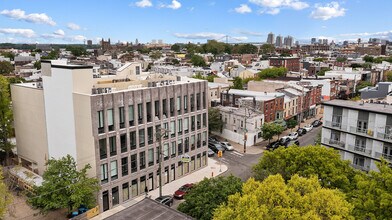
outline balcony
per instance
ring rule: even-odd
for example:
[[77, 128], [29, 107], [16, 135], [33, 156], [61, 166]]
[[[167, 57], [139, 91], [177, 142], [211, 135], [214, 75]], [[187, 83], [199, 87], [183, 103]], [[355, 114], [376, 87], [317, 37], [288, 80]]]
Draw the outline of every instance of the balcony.
[[341, 124], [341, 122], [329, 121], [325, 121], [324, 124], [324, 126], [336, 129], [345, 130], [348, 128], [346, 126]]
[[370, 166], [367, 166], [355, 164], [350, 164], [353, 168], [367, 172], [370, 170]]
[[365, 129], [358, 127], [350, 126], [350, 132], [371, 137], [373, 137], [374, 133], [373, 130], [369, 129]]
[[366, 149], [366, 146], [359, 146], [351, 145], [349, 144], [347, 149], [358, 154], [366, 156], [371, 156], [372, 152], [372, 150], [368, 149]]
[[388, 161], [392, 162], [392, 155], [388, 154], [385, 154], [380, 152], [377, 152], [376, 151], [375, 156], [377, 159], [381, 159], [382, 156], [384, 159], [390, 160]]
[[377, 132], [377, 138], [382, 139], [388, 141], [392, 141], [392, 134], [385, 133], [379, 132]]
[[333, 146], [338, 148], [345, 149], [345, 143], [341, 141], [337, 140], [327, 139], [329, 138], [324, 138], [324, 142], [323, 143]]

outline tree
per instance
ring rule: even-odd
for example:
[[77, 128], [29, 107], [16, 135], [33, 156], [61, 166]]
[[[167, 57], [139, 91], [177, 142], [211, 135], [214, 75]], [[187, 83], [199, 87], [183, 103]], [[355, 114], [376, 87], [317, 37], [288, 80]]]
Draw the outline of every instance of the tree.
[[355, 63], [353, 63], [349, 66], [352, 68], [362, 68], [363, 66], [361, 64]]
[[34, 68], [38, 69], [37, 70], [41, 69], [41, 61], [36, 61], [34, 64]]
[[262, 180], [266, 178], [270, 175], [281, 174], [285, 180], [289, 180], [293, 174], [298, 174], [304, 177], [309, 177], [313, 175], [317, 176], [322, 186], [330, 188], [338, 188], [346, 192], [352, 188], [350, 181], [354, 179], [356, 171], [350, 166], [350, 162], [341, 160], [339, 153], [333, 149], [319, 146], [295, 147], [282, 148], [278, 148], [272, 152], [265, 151], [263, 156], [253, 168], [254, 177], [258, 180]]
[[283, 67], [275, 67], [271, 68], [265, 69], [258, 73], [259, 78], [262, 79], [271, 78], [275, 78], [284, 76], [287, 72], [288, 71], [287, 68]]
[[372, 63], [374, 59], [374, 57], [373, 56], [369, 56], [367, 55], [363, 57], [363, 60], [366, 62]]
[[325, 58], [319, 57], [315, 58], [312, 60], [315, 62], [322, 62], [326, 59]]
[[7, 185], [4, 183], [4, 179], [2, 173], [3, 169], [4, 168], [0, 166], [0, 219], [3, 219], [4, 216], [7, 211], [7, 208], [10, 203], [11, 205], [12, 200], [12, 196], [8, 189]]
[[325, 72], [332, 70], [329, 68], [321, 68], [319, 72], [316, 74], [319, 76], [325, 76]]
[[36, 208], [40, 208], [44, 212], [51, 210], [63, 208], [68, 208], [68, 212], [78, 208], [82, 204], [92, 208], [95, 204], [95, 196], [99, 189], [99, 184], [97, 179], [87, 177], [87, 170], [92, 168], [89, 164], [86, 165], [78, 172], [76, 163], [73, 157], [68, 155], [57, 160], [53, 158], [48, 160], [47, 164], [47, 169], [44, 173], [42, 186], [35, 187], [35, 195], [29, 198], [29, 202]]
[[357, 175], [355, 180], [355, 190], [348, 193], [350, 195], [351, 203], [355, 206], [353, 213], [356, 219], [392, 219], [392, 214], [391, 210], [392, 204], [392, 170], [389, 163], [383, 158], [380, 163], [377, 163], [377, 165], [379, 172], [374, 171], [370, 171], [368, 175]]
[[180, 45], [176, 44], [174, 44], [171, 46], [171, 50], [176, 51], [174, 52], [179, 52], [181, 49]]
[[152, 53], [151, 51], [150, 57], [151, 59], [156, 60], [162, 57], [162, 53], [159, 51], [153, 51]]
[[322, 134], [321, 129], [317, 134], [314, 140], [314, 144], [316, 145], [320, 145], [321, 143]]
[[15, 54], [11, 52], [2, 52], [1, 55], [7, 58], [10, 58], [11, 61], [13, 61], [15, 57]]
[[202, 47], [205, 53], [211, 53], [215, 55], [223, 53], [225, 50], [225, 43], [216, 41], [217, 40], [209, 40], [206, 44], [202, 45]]
[[208, 122], [209, 132], [214, 131], [221, 131], [221, 130], [223, 126], [223, 122], [221, 118], [221, 115], [219, 109], [215, 108], [209, 108], [208, 111]]
[[287, 128], [291, 129], [292, 132], [292, 129], [296, 127], [298, 123], [297, 122], [297, 121], [292, 118], [290, 119], [286, 122]]
[[270, 144], [270, 140], [276, 135], [280, 135], [283, 131], [284, 130], [283, 126], [280, 125], [275, 123], [264, 123], [261, 129], [262, 133], [262, 137], [264, 140], [268, 140]]
[[347, 60], [347, 58], [345, 57], [337, 57], [336, 60], [338, 62], [346, 62]]
[[385, 71], [386, 79], [386, 81], [391, 82], [392, 82], [392, 71]]
[[66, 50], [71, 52], [73, 56], [79, 57], [77, 56], [87, 55], [87, 52], [85, 47], [81, 46], [68, 46], [67, 45]]
[[241, 90], [245, 89], [243, 87], [243, 82], [242, 78], [238, 77], [234, 77], [233, 84], [231, 87], [231, 89], [237, 89]]
[[351, 214], [353, 207], [350, 203], [346, 201], [344, 194], [338, 190], [328, 189], [322, 188], [319, 183], [317, 177], [305, 178], [295, 174], [286, 184], [284, 179], [279, 174], [270, 176], [262, 182], [258, 182], [251, 178], [242, 186], [242, 193], [237, 193], [228, 197], [228, 204], [221, 204], [214, 213], [214, 220], [235, 219], [354, 219]]
[[6, 77], [0, 75], [0, 150], [3, 150], [6, 154], [6, 164], [8, 164], [8, 159], [13, 147], [14, 147], [9, 140], [10, 137], [12, 133], [12, 125], [13, 119], [11, 107], [10, 93], [9, 88], [9, 83]]
[[203, 67], [206, 66], [206, 62], [205, 62], [204, 58], [198, 55], [193, 55], [191, 58], [191, 63], [195, 66]]
[[361, 89], [365, 88], [369, 86], [373, 86], [371, 85], [373, 84], [367, 81], [361, 81], [357, 84], [356, 89], [356, 91], [354, 92], [358, 93], [360, 89]]
[[214, 210], [221, 204], [227, 202], [228, 196], [240, 192], [242, 188], [242, 183], [240, 178], [231, 175], [226, 177], [219, 176], [219, 177], [209, 179], [205, 178], [194, 186], [190, 192], [185, 196], [185, 201], [179, 205], [178, 210], [196, 219], [203, 220], [208, 220], [212, 219]]
[[13, 66], [10, 62], [6, 61], [0, 61], [0, 74], [3, 75], [8, 75], [12, 72], [14, 71], [14, 67]]
[[275, 52], [275, 48], [274, 45], [270, 44], [264, 44], [260, 47], [259, 54], [270, 54]]
[[47, 56], [42, 56], [41, 59], [46, 60], [54, 60], [58, 58], [59, 56], [59, 51], [57, 48], [56, 50], [52, 50]]
[[233, 47], [232, 52], [234, 54], [257, 54], [258, 50], [259, 49], [255, 46], [251, 44], [237, 44]]

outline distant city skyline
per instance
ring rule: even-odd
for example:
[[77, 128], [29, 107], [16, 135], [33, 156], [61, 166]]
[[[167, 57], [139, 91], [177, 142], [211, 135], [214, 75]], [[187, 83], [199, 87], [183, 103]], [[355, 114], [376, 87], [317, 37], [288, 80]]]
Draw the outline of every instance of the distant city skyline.
[[225, 40], [227, 34], [230, 43], [253, 42], [266, 42], [268, 33], [272, 32], [276, 36], [290, 36], [302, 43], [310, 43], [311, 38], [334, 40], [336, 42], [341, 42], [345, 40], [354, 41], [361, 37], [366, 43], [369, 38], [392, 39], [392, 14], [388, 12], [392, 5], [392, 1], [382, 0], [354, 0], [350, 1], [302, 0], [233, 0], [229, 1], [217, 0], [144, 0], [114, 1], [104, 0], [98, 1], [86, 0], [80, 1], [72, 0], [64, 1], [42, 0], [38, 1], [18, 0], [0, 0], [0, 43], [83, 43], [90, 39], [95, 45], [102, 38], [106, 39], [110, 38], [112, 43], [121, 42], [134, 42], [137, 38], [141, 44], [161, 39], [166, 43], [182, 43], [193, 42], [205, 43], [207, 39]]

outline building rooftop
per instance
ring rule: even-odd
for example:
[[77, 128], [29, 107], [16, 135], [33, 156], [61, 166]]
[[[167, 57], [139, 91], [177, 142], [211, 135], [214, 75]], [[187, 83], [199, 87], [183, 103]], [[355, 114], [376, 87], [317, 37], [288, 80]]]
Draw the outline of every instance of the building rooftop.
[[124, 220], [128, 219], [139, 220], [145, 220], [149, 219], [158, 220], [173, 220], [194, 219], [180, 212], [165, 205], [159, 203], [153, 200], [148, 198], [144, 198], [143, 200], [105, 219], [106, 220]]
[[256, 98], [256, 100], [263, 100], [268, 99], [266, 100], [273, 98], [281, 96], [285, 96], [284, 95], [283, 93], [275, 92], [260, 92], [245, 90], [231, 89], [227, 92], [230, 94], [233, 94], [243, 96], [251, 96]]
[[229, 84], [219, 83], [213, 83], [209, 82], [208, 85], [209, 88], [212, 89], [220, 87], [218, 86], [223, 87], [230, 87], [230, 85]]
[[376, 113], [385, 114], [392, 114], [392, 106], [388, 104], [364, 103], [366, 102], [360, 101], [359, 102], [355, 101], [339, 100], [335, 99], [327, 102], [324, 102], [323, 105], [331, 106], [335, 106], [353, 109], [358, 110], [368, 111]]

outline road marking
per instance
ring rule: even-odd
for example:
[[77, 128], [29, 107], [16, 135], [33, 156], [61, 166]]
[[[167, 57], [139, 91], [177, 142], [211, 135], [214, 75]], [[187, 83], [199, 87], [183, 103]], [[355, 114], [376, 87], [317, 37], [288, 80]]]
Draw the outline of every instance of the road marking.
[[[221, 162], [227, 164], [229, 164], [229, 161], [228, 160], [224, 158], [220, 158]], [[219, 161], [219, 160], [218, 159], [218, 161]]]
[[231, 151], [233, 152], [229, 152], [233, 155], [237, 155], [235, 156], [243, 157], [244, 155], [236, 151]]

